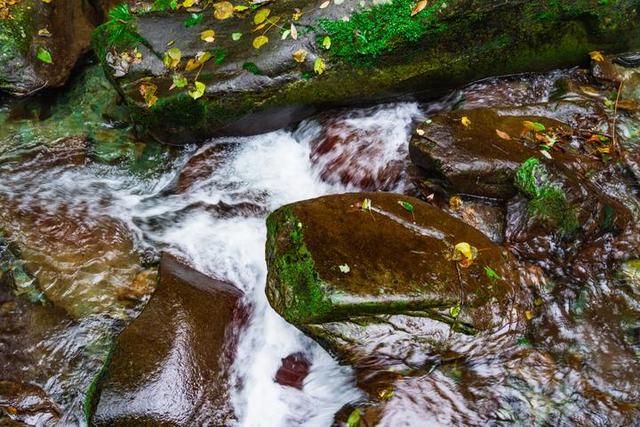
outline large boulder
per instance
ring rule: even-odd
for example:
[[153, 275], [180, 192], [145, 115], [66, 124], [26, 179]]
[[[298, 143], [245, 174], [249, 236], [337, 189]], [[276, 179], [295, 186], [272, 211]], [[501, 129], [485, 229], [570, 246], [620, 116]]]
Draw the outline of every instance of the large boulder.
[[153, 296], [139, 317], [118, 337], [115, 351], [101, 386], [102, 390], [93, 419], [93, 425], [181, 425], [225, 425], [234, 418], [228, 400], [228, 375], [232, 360], [242, 310], [239, 304], [242, 292], [231, 285], [210, 278], [192, 269], [168, 254], [164, 254], [161, 261], [159, 286]]
[[81, 55], [89, 50], [91, 39], [91, 32], [102, 19], [101, 6], [105, 6], [109, 2], [97, 0], [59, 0], [46, 2], [41, 0], [19, 0], [15, 2], [0, 2], [0, 89], [15, 95], [28, 95], [46, 87], [60, 87], [66, 82]]
[[319, 5], [307, 0], [275, 2], [259, 8], [234, 7], [230, 2], [197, 2], [188, 10], [157, 10], [120, 8], [113, 19], [99, 28], [95, 37], [95, 49], [108, 75], [131, 108], [135, 117], [157, 139], [172, 143], [190, 142], [221, 134], [250, 134], [281, 128], [325, 106], [377, 101], [409, 95], [432, 97], [462, 83], [494, 74], [539, 70], [582, 62], [594, 49], [619, 50], [638, 44], [638, 5], [634, 2], [603, 3], [595, 0], [530, 2], [522, 0], [508, 2], [463, 0], [429, 2], [420, 12], [412, 0], [394, 0], [373, 6], [361, 6], [352, 1]]

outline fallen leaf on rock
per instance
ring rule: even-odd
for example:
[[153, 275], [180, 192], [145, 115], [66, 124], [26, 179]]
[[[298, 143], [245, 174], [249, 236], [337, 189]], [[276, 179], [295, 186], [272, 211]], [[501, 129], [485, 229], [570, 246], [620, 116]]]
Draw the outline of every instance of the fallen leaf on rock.
[[330, 0], [328, 0], [324, 2], [318, 7], [321, 9], [327, 8], [330, 4]]
[[592, 60], [593, 60], [597, 62], [604, 62], [605, 59], [601, 51], [593, 51], [589, 53], [589, 54]]
[[149, 83], [142, 83], [139, 88], [139, 93], [142, 95], [146, 105], [149, 108], [153, 106], [158, 100], [157, 96], [155, 95], [157, 91], [157, 86], [153, 84]]
[[210, 43], [214, 42], [215, 38], [215, 31], [213, 30], [206, 30], [200, 33], [201, 40], [202, 40], [208, 43]]
[[266, 8], [261, 8], [263, 9], [258, 10], [254, 16], [254, 22], [257, 26], [258, 25], [264, 22], [269, 16], [271, 12], [270, 9]]
[[323, 48], [327, 50], [330, 49], [331, 45], [331, 39], [329, 36], [325, 36], [323, 39], [322, 44]]
[[299, 63], [303, 63], [306, 59], [308, 53], [307, 51], [303, 49], [300, 49], [298, 50], [292, 54], [294, 60]]
[[527, 130], [537, 132], [543, 132], [547, 129], [546, 128], [543, 123], [528, 121], [523, 121], [523, 125], [526, 131]]
[[475, 247], [466, 242], [461, 242], [456, 244], [451, 259], [459, 262], [459, 264], [462, 268], [466, 268], [473, 264], [473, 262], [477, 257], [478, 251]]
[[205, 84], [198, 81], [196, 81], [194, 90], [188, 92], [189, 96], [193, 98], [193, 99], [197, 99], [203, 96], [206, 88]]
[[260, 47], [268, 43], [269, 40], [267, 36], [263, 35], [259, 35], [261, 36], [258, 36], [254, 39], [252, 44], [255, 49], [260, 49]]
[[235, 32], [233, 33], [232, 33], [231, 37], [233, 41], [237, 41], [241, 39], [242, 35], [243, 34], [239, 32]]
[[466, 127], [469, 127], [471, 125], [471, 121], [467, 116], [463, 116], [461, 119], [461, 124]]
[[460, 210], [462, 207], [463, 202], [461, 198], [458, 196], [452, 196], [449, 200], [449, 204], [450, 208], [456, 211]]
[[414, 16], [420, 12], [427, 6], [428, 2], [428, 0], [420, 0], [413, 9], [411, 13], [411, 16]]
[[298, 38], [298, 32], [296, 26], [292, 23], [291, 23], [289, 32], [293, 40], [297, 40]]
[[500, 138], [504, 140], [510, 141], [512, 140], [511, 136], [507, 133], [498, 129], [496, 129], [496, 133], [498, 136]]
[[51, 53], [45, 48], [41, 47], [38, 47], [36, 55], [37, 59], [44, 63], [48, 64], [52, 64], [53, 62]]
[[234, 12], [234, 8], [232, 4], [226, 0], [222, 2], [218, 2], [213, 4], [214, 12], [214, 17], [219, 20], [224, 20], [228, 19], [232, 17]]
[[345, 274], [348, 274], [351, 270], [348, 264], [345, 263], [345, 264], [339, 266], [340, 273], [341, 272]]
[[42, 37], [51, 37], [52, 35], [47, 28], [43, 28], [38, 31], [38, 35]]
[[314, 72], [319, 75], [320, 75], [325, 71], [326, 67], [326, 65], [323, 59], [318, 57], [314, 62]]
[[176, 48], [171, 48], [165, 52], [163, 60], [164, 65], [168, 68], [174, 69], [178, 66], [181, 60], [181, 56], [182, 54], [180, 49]]
[[398, 204], [401, 206], [407, 211], [411, 213], [415, 212], [414, 211], [414, 207], [411, 203], [404, 201], [398, 201]]

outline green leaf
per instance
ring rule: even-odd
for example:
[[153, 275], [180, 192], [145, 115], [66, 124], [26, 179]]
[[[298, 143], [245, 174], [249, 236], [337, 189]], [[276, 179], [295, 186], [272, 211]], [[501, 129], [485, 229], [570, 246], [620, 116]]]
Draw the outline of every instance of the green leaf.
[[314, 64], [314, 72], [319, 75], [323, 73], [325, 71], [326, 67], [326, 65], [322, 58], [318, 57], [315, 61]]
[[325, 36], [323, 39], [322, 43], [322, 47], [327, 50], [330, 49], [331, 45], [331, 39], [329, 36]]
[[42, 47], [38, 47], [36, 56], [40, 61], [48, 64], [52, 64], [53, 62], [51, 53], [46, 49]]
[[252, 62], [245, 62], [243, 65], [243, 69], [252, 73], [256, 75], [260, 75], [264, 74], [262, 72], [256, 64]]
[[494, 270], [490, 267], [489, 266], [485, 266], [484, 269], [484, 271], [487, 277], [491, 280], [502, 280], [502, 277]]
[[414, 211], [414, 207], [411, 203], [403, 201], [398, 201], [398, 205], [399, 204], [406, 210], [411, 213], [415, 212]]
[[233, 32], [231, 36], [233, 41], [237, 41], [241, 39], [242, 35], [242, 33], [238, 32]]
[[226, 52], [223, 48], [218, 48], [214, 50], [213, 51], [215, 58], [214, 60], [215, 64], [219, 65], [223, 63], [226, 57]]
[[347, 426], [350, 427], [359, 427], [360, 425], [361, 413], [359, 409], [355, 409], [350, 415], [348, 418], [347, 422]]
[[189, 96], [193, 98], [193, 99], [197, 99], [203, 96], [205, 92], [206, 88], [205, 84], [198, 81], [196, 81], [195, 84], [195, 88], [193, 91], [189, 91]]
[[174, 74], [173, 77], [173, 85], [178, 88], [183, 88], [187, 86], [188, 82], [186, 78], [183, 75], [179, 74]]
[[194, 26], [198, 25], [203, 21], [204, 17], [205, 16], [201, 13], [192, 13], [188, 18], [184, 20], [184, 24], [186, 28], [194, 27]]
[[461, 306], [462, 305], [458, 304], [455, 306], [450, 308], [449, 312], [451, 317], [455, 319], [456, 319], [459, 317], [461, 310]]
[[177, 8], [177, 0], [156, 0], [153, 5], [152, 7], [152, 11], [165, 11], [168, 9], [176, 10]]

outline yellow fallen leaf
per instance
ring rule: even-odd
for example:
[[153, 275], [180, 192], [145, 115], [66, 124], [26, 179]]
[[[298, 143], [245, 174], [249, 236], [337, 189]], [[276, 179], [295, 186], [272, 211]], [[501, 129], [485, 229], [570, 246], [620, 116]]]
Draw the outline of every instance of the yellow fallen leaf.
[[461, 119], [461, 124], [466, 127], [469, 127], [471, 125], [471, 121], [467, 116], [463, 116]]
[[261, 46], [268, 43], [269, 40], [267, 36], [263, 35], [260, 35], [254, 39], [252, 44], [255, 49], [260, 49]]
[[180, 49], [176, 48], [171, 48], [165, 52], [163, 61], [165, 66], [168, 68], [177, 68], [181, 60], [181, 53]]
[[258, 25], [264, 22], [269, 16], [271, 12], [270, 9], [266, 8], [261, 8], [263, 9], [258, 10], [254, 16], [254, 24]]
[[427, 6], [428, 2], [428, 0], [420, 0], [413, 9], [411, 13], [411, 16], [414, 16], [420, 12]]
[[504, 140], [510, 141], [512, 140], [511, 136], [507, 133], [498, 129], [496, 129], [496, 133], [498, 137]]
[[535, 316], [533, 312], [534, 311], [528, 310], [525, 311], [525, 316], [527, 319], [528, 320], [532, 320]]
[[182, 7], [186, 8], [190, 8], [191, 7], [195, 4], [196, 0], [184, 0], [182, 4]]
[[214, 12], [214, 17], [219, 20], [225, 20], [232, 17], [234, 12], [234, 7], [230, 2], [226, 1], [221, 1], [223, 2], [218, 2], [213, 4]]
[[193, 98], [193, 99], [197, 99], [203, 96], [205, 92], [206, 87], [205, 84], [198, 81], [196, 81], [194, 90], [188, 92], [189, 96]]
[[38, 35], [42, 37], [51, 37], [52, 35], [47, 28], [43, 28], [38, 31]]
[[461, 242], [455, 245], [452, 260], [458, 261], [461, 267], [466, 268], [470, 266], [477, 257], [478, 252], [477, 249], [466, 242]]
[[593, 51], [589, 53], [589, 54], [592, 60], [596, 61], [597, 62], [604, 62], [605, 60], [604, 56], [603, 56], [602, 52], [598, 51]]
[[322, 58], [318, 57], [314, 62], [314, 72], [318, 74], [319, 75], [323, 74], [326, 68], [326, 64]]
[[208, 61], [213, 56], [211, 52], [207, 52], [201, 51], [196, 54], [196, 57], [189, 60], [185, 68], [185, 71], [189, 72], [194, 70], [198, 68]]
[[449, 200], [449, 204], [450, 208], [456, 211], [460, 210], [462, 206], [463, 202], [461, 198], [458, 196], [452, 196]]
[[306, 58], [308, 53], [307, 51], [303, 49], [300, 49], [298, 50], [292, 54], [294, 60], [299, 63], [303, 63], [304, 62]]
[[139, 88], [139, 92], [142, 96], [144, 100], [146, 105], [148, 108], [152, 107], [156, 103], [158, 99], [156, 95], [157, 90], [157, 86], [153, 84], [149, 83], [142, 83]]
[[215, 31], [213, 30], [205, 30], [200, 34], [201, 40], [206, 41], [204, 42], [210, 43], [214, 42], [215, 38]]

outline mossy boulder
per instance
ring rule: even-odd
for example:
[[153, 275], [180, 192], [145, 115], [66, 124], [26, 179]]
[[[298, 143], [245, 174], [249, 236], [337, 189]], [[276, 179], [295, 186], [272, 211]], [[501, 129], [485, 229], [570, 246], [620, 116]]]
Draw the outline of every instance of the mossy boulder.
[[[124, 97], [137, 119], [156, 138], [169, 143], [191, 142], [222, 134], [251, 134], [283, 127], [327, 106], [380, 101], [404, 96], [433, 97], [462, 83], [492, 75], [545, 69], [585, 62], [588, 52], [598, 49], [612, 51], [627, 49], [638, 44], [639, 3], [626, 1], [601, 2], [596, 0], [531, 2], [522, 0], [508, 2], [464, 0], [430, 2], [423, 10], [412, 16], [414, 1], [395, 0], [374, 6], [362, 6], [354, 0], [319, 8], [315, 1], [290, 0], [276, 2], [255, 10], [236, 11], [231, 19], [217, 20], [210, 9], [150, 11], [140, 7], [134, 12], [126, 8], [96, 31], [94, 45], [107, 74]], [[209, 52], [211, 59], [185, 72], [186, 64], [200, 52]], [[195, 101], [187, 94], [194, 91], [196, 81], [205, 85], [204, 95]], [[180, 61], [163, 61], [168, 49], [180, 49]], [[200, 37], [203, 30], [215, 30], [215, 39], [211, 44]], [[268, 8], [270, 12], [265, 25], [254, 18]], [[265, 35], [269, 42], [257, 48], [253, 46], [255, 38]], [[291, 37], [291, 23], [296, 27], [297, 39]]]
[[[514, 262], [506, 252], [478, 231], [429, 204], [413, 198], [390, 193], [354, 193], [319, 198], [282, 207], [268, 218], [267, 262], [269, 267], [267, 294], [272, 307], [287, 320], [305, 331], [314, 329], [313, 325], [348, 321], [357, 317], [416, 313], [449, 324], [462, 331], [470, 333], [491, 329], [501, 322], [503, 316], [516, 301], [520, 301], [520, 284]], [[466, 269], [455, 260], [455, 245], [464, 241], [479, 249], [478, 258]], [[371, 208], [362, 209], [364, 200], [371, 201]]]
[[60, 87], [66, 82], [80, 57], [89, 50], [92, 31], [101, 21], [104, 14], [101, 9], [107, 6], [110, 2], [97, 0], [58, 0], [50, 2], [39, 0], [19, 0], [15, 5], [6, 6], [4, 18], [0, 17], [0, 90], [16, 95], [28, 95], [47, 87]]

